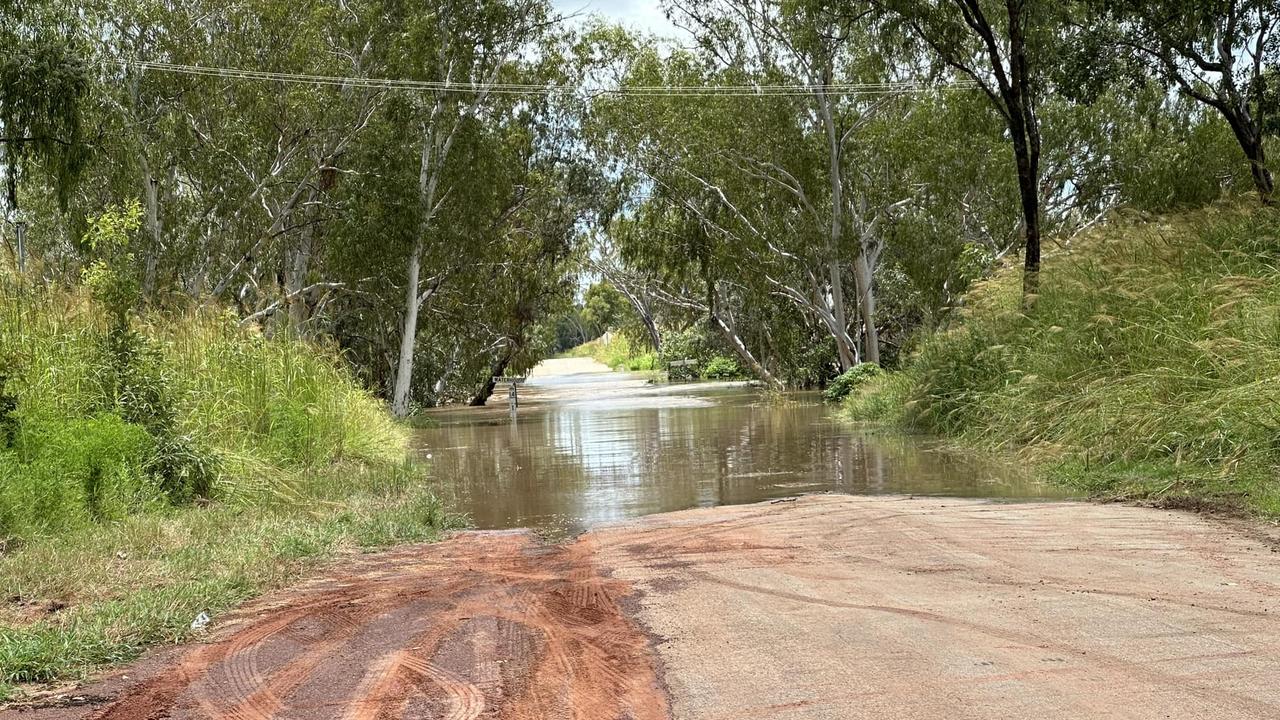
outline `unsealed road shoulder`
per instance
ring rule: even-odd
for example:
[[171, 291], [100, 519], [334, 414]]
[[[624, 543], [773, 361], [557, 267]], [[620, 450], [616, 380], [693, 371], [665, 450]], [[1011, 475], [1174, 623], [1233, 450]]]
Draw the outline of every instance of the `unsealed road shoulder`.
[[879, 720], [1074, 718], [1277, 718], [1280, 714], [1280, 560], [1268, 545], [1214, 521], [1182, 512], [1074, 503], [1001, 504], [954, 499], [824, 496], [783, 504], [697, 510], [646, 519], [593, 534], [599, 562], [642, 594], [638, 619], [657, 637], [675, 717], [705, 720], [860, 718]]
[[381, 718], [649, 720], [786, 719], [1280, 718], [1280, 556], [1264, 543], [1214, 521], [1185, 513], [1071, 503], [1002, 504], [954, 499], [816, 496], [794, 502], [684, 511], [599, 529], [564, 545], [544, 545], [525, 533], [464, 533], [448, 541], [356, 559], [341, 571], [248, 606], [220, 626], [207, 643], [159, 654], [78, 692], [84, 706], [11, 709], [4, 718]]

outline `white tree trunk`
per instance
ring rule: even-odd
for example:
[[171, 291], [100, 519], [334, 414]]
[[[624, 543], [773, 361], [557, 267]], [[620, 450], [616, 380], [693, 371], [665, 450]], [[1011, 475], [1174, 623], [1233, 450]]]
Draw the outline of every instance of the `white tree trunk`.
[[[819, 110], [828, 142], [828, 169], [831, 188], [831, 214], [827, 248], [828, 274], [831, 287], [831, 312], [835, 325], [832, 333], [836, 341], [842, 372], [855, 365], [856, 353], [848, 341], [848, 323], [843, 295], [842, 276], [840, 268], [839, 255], [844, 229], [844, 189], [842, 169], [842, 140], [835, 125], [832, 109], [832, 99], [824, 90], [818, 90], [817, 97]], [[824, 75], [824, 80], [829, 80], [831, 72], [829, 67]]]
[[865, 362], [880, 364], [880, 351], [878, 333], [876, 326], [876, 304], [874, 292], [872, 271], [865, 252], [860, 252], [854, 262], [854, 272], [859, 294], [859, 307], [864, 328], [865, 338]]
[[392, 399], [392, 412], [396, 417], [403, 418], [408, 416], [410, 409], [410, 395], [420, 302], [418, 288], [423, 241], [421, 237], [416, 243], [408, 261], [405, 305], [400, 347]]

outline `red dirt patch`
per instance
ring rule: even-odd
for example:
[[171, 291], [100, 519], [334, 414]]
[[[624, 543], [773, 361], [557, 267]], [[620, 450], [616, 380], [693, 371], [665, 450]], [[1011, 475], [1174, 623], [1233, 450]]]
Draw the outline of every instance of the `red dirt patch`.
[[591, 720], [657, 720], [668, 716], [666, 698], [656, 675], [647, 637], [623, 615], [619, 602], [632, 592], [626, 584], [606, 577], [595, 567], [587, 540], [565, 546], [541, 546], [526, 534], [471, 533], [436, 545], [411, 547], [359, 561], [341, 573], [310, 582], [302, 588], [247, 607], [209, 643], [190, 648], [167, 664], [163, 654], [133, 668], [134, 683], [122, 685], [117, 678], [79, 692], [95, 701], [85, 706], [17, 709], [4, 714], [32, 718], [85, 718], [94, 720], [324, 718], [359, 720], [410, 718], [531, 720], [551, 717]]

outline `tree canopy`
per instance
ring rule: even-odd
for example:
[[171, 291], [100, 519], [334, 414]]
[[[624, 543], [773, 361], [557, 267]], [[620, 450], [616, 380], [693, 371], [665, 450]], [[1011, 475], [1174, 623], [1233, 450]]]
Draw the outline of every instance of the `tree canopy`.
[[1017, 257], [1024, 266], [1028, 312], [1033, 312], [1040, 258], [1121, 205], [1151, 211], [1201, 204], [1250, 186], [1268, 203], [1274, 191], [1266, 151], [1275, 128], [1276, 3], [1257, 0], [1194, 2], [988, 0], [668, 0], [663, 8], [685, 36], [664, 41], [602, 21], [561, 18], [546, 0], [312, 0], [64, 2], [0, 0], [0, 169], [5, 183], [3, 239], [12, 260], [18, 222], [27, 227], [27, 272], [35, 282], [75, 285], [98, 259], [83, 240], [95, 217], [138, 203], [128, 262], [138, 306], [224, 305], [242, 324], [339, 346], [360, 378], [403, 416], [424, 405], [487, 400], [494, 375], [524, 371], [553, 351], [613, 329], [661, 354], [669, 338], [697, 338], [769, 384], [818, 385], [860, 363], [895, 364], [920, 332], [945, 323], [971, 283]]

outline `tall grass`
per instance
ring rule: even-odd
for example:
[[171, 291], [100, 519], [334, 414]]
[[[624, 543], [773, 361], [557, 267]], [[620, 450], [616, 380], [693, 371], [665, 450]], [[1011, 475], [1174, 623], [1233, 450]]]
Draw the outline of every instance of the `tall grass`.
[[1274, 211], [1216, 208], [1157, 221], [1122, 217], [1049, 260], [1042, 274], [1042, 290], [1032, 313], [1019, 311], [1019, 274], [1010, 268], [974, 291], [961, 326], [928, 339], [901, 372], [886, 375], [851, 397], [845, 406], [855, 418], [884, 420], [958, 437], [977, 446], [1013, 450], [1044, 464], [1054, 476], [1096, 494], [1117, 497], [1154, 497], [1173, 504], [1213, 503], [1280, 515], [1280, 354], [1280, 215]]
[[87, 291], [41, 288], [0, 273], [0, 684], [49, 681], [78, 676], [98, 666], [132, 657], [149, 643], [182, 639], [199, 611], [215, 612], [291, 579], [318, 560], [340, 550], [430, 538], [454, 521], [418, 480], [421, 469], [406, 463], [407, 431], [393, 421], [380, 402], [359, 387], [333, 347], [243, 329], [227, 314], [195, 307], [133, 316], [125, 332]]
[[615, 370], [636, 372], [660, 370], [660, 364], [656, 354], [620, 333], [611, 333], [573, 348], [565, 353], [564, 357], [589, 357]]

